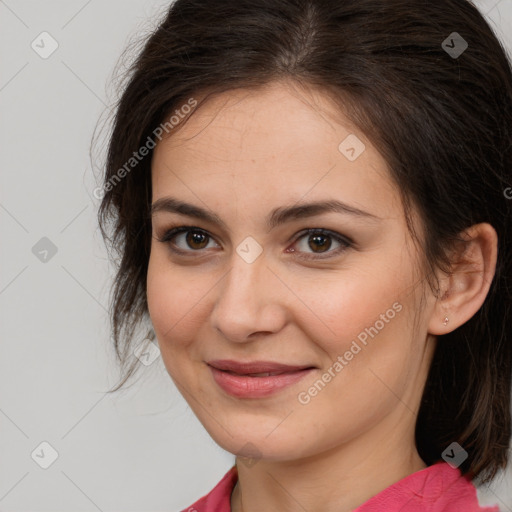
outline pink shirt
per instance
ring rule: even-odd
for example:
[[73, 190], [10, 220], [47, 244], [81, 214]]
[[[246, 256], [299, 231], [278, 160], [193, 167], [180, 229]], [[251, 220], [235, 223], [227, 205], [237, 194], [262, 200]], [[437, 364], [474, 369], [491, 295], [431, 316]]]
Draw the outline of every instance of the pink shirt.
[[[447, 462], [440, 462], [410, 475], [393, 484], [376, 495], [357, 508], [352, 512], [500, 512], [498, 507], [480, 507], [477, 498], [476, 489], [470, 480], [462, 476], [459, 470], [452, 468]], [[224, 476], [214, 489], [181, 512], [231, 512], [230, 499], [232, 491], [238, 479], [237, 469], [234, 465]]]

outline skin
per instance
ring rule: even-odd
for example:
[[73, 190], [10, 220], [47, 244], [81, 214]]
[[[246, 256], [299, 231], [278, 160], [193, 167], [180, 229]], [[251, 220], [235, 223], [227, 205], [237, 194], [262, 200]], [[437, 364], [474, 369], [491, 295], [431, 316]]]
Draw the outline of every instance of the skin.
[[[387, 164], [368, 139], [345, 118], [325, 94], [287, 82], [275, 82], [259, 89], [229, 91], [207, 101], [182, 127], [156, 146], [152, 163], [152, 202], [170, 196], [207, 209], [220, 217], [226, 226], [163, 210], [152, 215], [153, 233], [147, 280], [149, 312], [168, 373], [212, 438], [224, 449], [237, 455], [239, 481], [230, 499], [233, 512], [279, 511], [348, 512], [396, 481], [426, 467], [414, 444], [414, 426], [437, 335], [446, 333], [469, 319], [482, 305], [494, 270], [497, 240], [493, 228], [482, 224], [467, 235], [472, 247], [451, 276], [441, 276], [441, 298], [437, 300], [426, 285], [419, 261], [420, 253], [410, 237], [396, 185], [390, 179]], [[206, 362], [213, 359], [264, 360], [317, 367], [311, 376], [269, 397], [254, 399], [233, 398], [217, 386]], [[331, 212], [290, 221], [269, 230], [264, 220], [274, 208], [334, 198], [371, 214], [374, 218]], [[402, 307], [329, 383], [306, 404], [299, 403], [298, 394], [308, 390], [366, 328], [372, 326], [397, 302]], [[307, 228], [324, 228], [354, 240], [354, 245], [337, 252], [342, 245], [327, 235], [327, 249], [310, 244], [312, 236], [299, 234]], [[196, 245], [187, 244], [186, 233], [163, 243], [165, 232], [176, 226], [197, 226], [209, 234]], [[350, 134], [355, 134], [367, 147], [355, 161], [349, 161], [337, 147]], [[246, 262], [235, 249], [250, 235], [264, 251], [253, 263]], [[185, 255], [174, 254], [172, 247], [183, 249]], [[414, 216], [418, 230], [422, 233], [420, 218]]]

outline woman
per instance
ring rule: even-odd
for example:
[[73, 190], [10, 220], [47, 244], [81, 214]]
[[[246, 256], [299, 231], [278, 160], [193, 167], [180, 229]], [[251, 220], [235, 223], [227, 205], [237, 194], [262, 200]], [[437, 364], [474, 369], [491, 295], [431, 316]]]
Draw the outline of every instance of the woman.
[[[128, 365], [137, 329], [149, 318], [167, 371], [210, 435], [221, 447], [237, 456], [236, 463], [213, 490], [185, 511], [225, 511], [498, 511], [480, 507], [472, 479], [488, 482], [506, 463], [511, 430], [511, 248], [512, 72], [503, 48], [477, 9], [465, 0], [412, 1], [394, 0], [177, 0], [138, 56], [116, 111], [104, 181], [104, 195], [99, 214], [103, 234], [121, 257], [113, 292], [113, 334], [122, 365]], [[116, 390], [135, 372], [136, 359]]]

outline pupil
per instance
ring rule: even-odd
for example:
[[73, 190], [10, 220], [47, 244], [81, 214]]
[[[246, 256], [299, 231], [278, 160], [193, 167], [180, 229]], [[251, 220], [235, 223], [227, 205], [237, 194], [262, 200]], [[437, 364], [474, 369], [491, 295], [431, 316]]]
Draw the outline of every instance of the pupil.
[[[191, 231], [187, 233], [186, 241], [187, 240], [188, 245], [194, 248], [203, 248], [203, 245], [208, 245], [206, 244], [205, 244], [206, 236], [202, 233]], [[197, 247], [196, 244], [200, 245], [200, 247]]]
[[[310, 242], [309, 244], [310, 248], [314, 250], [316, 248], [327, 250], [329, 249], [331, 244], [330, 239], [328, 236], [322, 235], [312, 235], [310, 238]], [[313, 245], [312, 246], [311, 241], [313, 241]]]

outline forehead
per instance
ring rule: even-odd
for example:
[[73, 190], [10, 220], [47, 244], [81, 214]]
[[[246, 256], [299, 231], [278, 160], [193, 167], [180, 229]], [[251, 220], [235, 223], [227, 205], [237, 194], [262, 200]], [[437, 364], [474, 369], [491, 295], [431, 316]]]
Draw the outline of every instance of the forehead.
[[[200, 195], [234, 192], [254, 197], [264, 195], [266, 200], [275, 195], [281, 201], [296, 201], [308, 193], [308, 199], [324, 198], [326, 192], [352, 200], [356, 203], [394, 203], [397, 199], [397, 191], [390, 178], [386, 162], [361, 131], [357, 129], [330, 98], [318, 90], [297, 88], [287, 83], [277, 82], [258, 89], [246, 89], [229, 91], [211, 98], [193, 113], [184, 125], [157, 144], [152, 160], [152, 171], [154, 198], [165, 194], [167, 188], [182, 188], [184, 182], [193, 183], [194, 190]], [[355, 152], [346, 153], [352, 146], [355, 150], [357, 159], [347, 158]]]
[[[238, 151], [242, 152], [247, 156], [254, 156], [260, 159], [280, 148], [284, 144], [301, 154], [319, 144], [337, 143], [342, 128], [349, 134], [357, 130], [328, 96], [315, 89], [301, 87], [289, 81], [278, 81], [253, 89], [236, 89], [212, 96], [194, 112], [190, 119], [174, 133], [170, 132], [165, 141], [167, 147], [179, 147], [197, 150], [209, 145], [208, 155], [213, 158], [228, 152], [232, 155]], [[208, 125], [213, 125], [215, 129], [208, 129]]]

